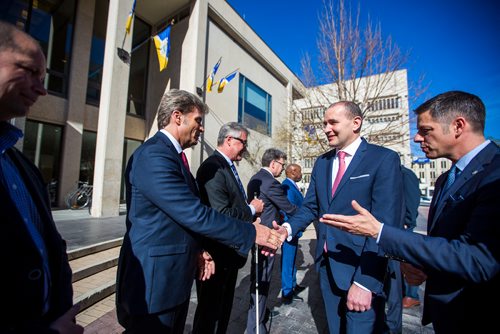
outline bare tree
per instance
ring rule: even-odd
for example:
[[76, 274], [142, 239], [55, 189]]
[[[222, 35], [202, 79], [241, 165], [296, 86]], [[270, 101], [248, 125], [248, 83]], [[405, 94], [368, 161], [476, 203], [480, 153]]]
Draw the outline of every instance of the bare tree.
[[336, 101], [344, 100], [356, 102], [361, 108], [365, 119], [362, 133], [371, 142], [391, 147], [398, 151], [409, 144], [408, 84], [406, 71], [403, 67], [409, 59], [409, 52], [402, 52], [390, 37], [383, 38], [380, 22], [373, 25], [370, 19], [363, 27], [360, 21], [361, 12], [359, 4], [353, 14], [352, 8], [346, 8], [344, 0], [325, 0], [323, 10], [320, 15], [319, 36], [317, 41], [318, 53], [318, 75], [314, 72], [310, 57], [306, 53], [301, 62], [302, 80], [309, 89], [305, 98], [294, 103], [289, 126], [293, 131], [292, 137], [292, 155], [299, 160], [305, 156], [314, 156], [328, 149], [322, 130], [322, 120], [324, 109]]

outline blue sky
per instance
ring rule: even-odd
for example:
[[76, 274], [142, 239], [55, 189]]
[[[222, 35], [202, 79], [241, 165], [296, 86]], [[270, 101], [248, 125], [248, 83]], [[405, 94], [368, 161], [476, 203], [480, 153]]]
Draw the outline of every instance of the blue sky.
[[[500, 1], [494, 0], [360, 0], [361, 17], [364, 21], [370, 14], [371, 21], [380, 21], [384, 37], [391, 36], [393, 40], [402, 50], [411, 52], [410, 60], [405, 67], [408, 71], [410, 88], [423, 74], [429, 89], [418, 99], [410, 102], [412, 110], [428, 98], [447, 90], [462, 90], [478, 95], [486, 105], [487, 115], [485, 135], [500, 139]], [[316, 42], [318, 35], [318, 18], [323, 7], [323, 0], [252, 0], [226, 0], [247, 21], [254, 30], [296, 74], [300, 76], [300, 60], [307, 51], [314, 60], [316, 53]], [[357, 7], [358, 0], [346, 0], [346, 4], [351, 3]]]

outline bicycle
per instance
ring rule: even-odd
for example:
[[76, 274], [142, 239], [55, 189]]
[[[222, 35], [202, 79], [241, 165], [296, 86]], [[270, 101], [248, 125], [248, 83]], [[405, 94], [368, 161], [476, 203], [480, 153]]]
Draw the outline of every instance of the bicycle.
[[68, 208], [76, 210], [77, 209], [82, 209], [88, 206], [90, 207], [90, 204], [92, 200], [92, 196], [93, 186], [88, 184], [88, 182], [79, 181], [78, 186], [76, 190], [68, 194], [66, 198], [66, 204]]

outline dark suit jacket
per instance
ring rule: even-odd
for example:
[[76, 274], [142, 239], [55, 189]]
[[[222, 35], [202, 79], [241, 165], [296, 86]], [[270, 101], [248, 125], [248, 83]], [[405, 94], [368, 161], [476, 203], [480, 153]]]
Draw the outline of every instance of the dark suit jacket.
[[[202, 163], [197, 172], [197, 181], [200, 191], [200, 195], [202, 203], [211, 207], [223, 214], [246, 221], [250, 223], [253, 221], [253, 215], [245, 199], [244, 195], [241, 191], [234, 175], [227, 161], [218, 151], [213, 151], [215, 152]], [[211, 254], [218, 268], [226, 267], [239, 268], [243, 267], [246, 261], [246, 256], [242, 256], [237, 252], [229, 247], [210, 239], [205, 239], [202, 246]]]
[[[384, 227], [379, 243], [383, 251], [423, 268], [427, 275], [424, 303], [424, 312], [422, 322], [426, 324], [432, 322], [436, 332], [453, 333], [482, 333], [489, 332], [488, 328], [495, 328], [498, 314], [498, 303], [500, 292], [500, 224], [500, 197], [497, 192], [500, 187], [500, 150], [494, 143], [490, 143], [471, 161], [444, 196], [445, 200], [437, 204], [435, 195], [431, 204], [428, 221], [428, 233], [433, 239], [416, 233], [401, 235], [406, 232]], [[446, 173], [439, 177], [436, 183], [436, 196], [447, 178]]]
[[288, 216], [292, 215], [296, 212], [297, 208], [296, 206], [290, 203], [284, 190], [280, 182], [273, 177], [270, 172], [264, 169], [262, 169], [252, 177], [247, 187], [248, 198], [253, 199], [255, 194], [264, 202], [264, 209], [260, 216], [262, 224], [272, 228], [272, 222], [275, 221], [280, 224], [280, 216], [279, 211], [281, 210]]
[[227, 217], [204, 205], [200, 201], [196, 184], [190, 172], [186, 170], [179, 155], [172, 143], [165, 134], [158, 132], [155, 136], [148, 140], [137, 149], [130, 159], [126, 170], [127, 200], [127, 228], [120, 254], [117, 277], [117, 312], [120, 320], [121, 315], [141, 315], [162, 312], [182, 304], [189, 298], [193, 281], [195, 277], [197, 259], [201, 248], [200, 240], [202, 236], [209, 237], [227, 245], [236, 250], [243, 256], [247, 255], [255, 240], [255, 228], [250, 224]]
[[50, 323], [54, 321], [71, 308], [72, 304], [72, 294], [71, 272], [66, 253], [66, 245], [57, 230], [52, 217], [47, 190], [38, 169], [16, 149], [9, 149], [6, 153], [17, 167], [26, 186], [38, 210], [44, 229], [44, 241], [48, 253], [51, 283], [50, 290], [50, 305], [49, 312], [42, 317], [45, 278], [40, 269], [43, 265], [43, 261], [22, 218], [2, 182], [0, 182], [0, 207], [2, 226], [2, 233], [0, 233], [0, 255], [2, 267], [2, 273], [0, 277], [1, 294], [4, 307], [0, 315], [0, 333], [54, 333], [48, 327]]
[[[305, 229], [310, 222], [321, 217], [326, 213], [332, 213], [348, 215], [358, 214], [352, 207], [351, 201], [355, 200], [362, 206], [368, 210], [380, 221], [389, 225], [400, 226], [402, 214], [402, 182], [399, 157], [396, 152], [375, 145], [369, 144], [363, 139], [361, 144], [351, 161], [337, 189], [333, 198], [331, 193], [332, 181], [332, 168], [336, 150], [329, 151], [318, 158], [312, 171], [311, 180], [305, 199], [300, 210], [289, 222], [294, 234]], [[318, 264], [323, 254], [323, 246], [327, 240], [329, 259], [333, 277], [338, 287], [346, 292], [355, 281], [377, 294], [383, 294], [383, 283], [387, 265], [387, 259], [377, 254], [378, 247], [374, 239], [351, 234], [319, 222], [317, 232], [316, 260]]]
[[418, 214], [418, 209], [420, 201], [420, 197], [419, 180], [413, 171], [403, 166], [401, 168], [403, 178], [404, 198], [405, 202], [404, 213], [404, 224], [408, 229], [413, 230], [416, 226], [416, 221]]

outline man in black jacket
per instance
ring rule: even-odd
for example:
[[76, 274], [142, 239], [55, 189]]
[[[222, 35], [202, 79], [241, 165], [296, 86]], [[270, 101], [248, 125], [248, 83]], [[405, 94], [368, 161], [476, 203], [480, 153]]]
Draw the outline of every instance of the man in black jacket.
[[46, 68], [45, 58], [39, 45], [33, 38], [9, 24], [0, 21], [0, 210], [2, 217], [2, 233], [0, 233], [0, 259], [3, 270], [0, 280], [2, 290], [2, 302], [5, 306], [0, 315], [0, 333], [83, 333], [83, 328], [75, 323], [74, 317], [79, 309], [72, 307], [72, 296], [71, 273], [66, 254], [66, 246], [57, 230], [53, 220], [47, 191], [39, 170], [21, 153], [13, 146], [23, 135], [22, 131], [11, 125], [10, 120], [16, 117], [24, 117], [40, 95], [45, 95], [46, 91], [43, 85]]
[[[252, 223], [255, 215], [260, 215], [263, 209], [263, 202], [258, 199], [254, 199], [247, 205], [247, 196], [236, 168], [234, 162], [241, 161], [247, 146], [248, 130], [243, 126], [237, 123], [232, 122], [224, 125], [220, 129], [217, 141], [217, 150], [201, 164], [197, 172], [197, 180], [200, 190], [200, 196], [203, 203], [226, 215]], [[216, 265], [215, 273], [208, 281], [197, 280], [197, 286], [198, 304], [195, 315], [193, 327], [193, 333], [226, 333], [230, 317], [238, 271], [246, 262], [246, 257], [242, 257], [233, 249], [211, 239], [205, 239], [203, 247], [213, 258]]]

